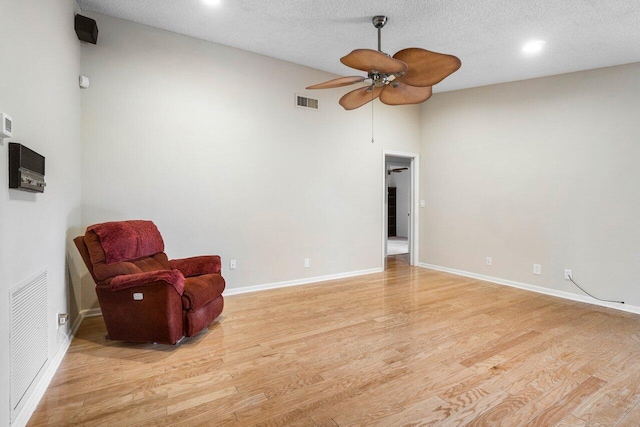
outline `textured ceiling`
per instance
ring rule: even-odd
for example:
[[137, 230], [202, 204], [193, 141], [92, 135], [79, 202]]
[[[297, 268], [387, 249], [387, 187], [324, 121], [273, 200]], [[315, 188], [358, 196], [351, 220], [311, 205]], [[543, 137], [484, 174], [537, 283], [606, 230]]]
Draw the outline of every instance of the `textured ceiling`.
[[[458, 56], [462, 62], [461, 69], [433, 88], [435, 92], [459, 89], [629, 63], [640, 61], [640, 0], [407, 0], [403, 1], [355, 0], [222, 0], [219, 7], [208, 7], [200, 0], [78, 0], [80, 8], [156, 27], [342, 75], [363, 75], [341, 64], [338, 59], [356, 48], [377, 48], [377, 33], [371, 22], [372, 16], [380, 14], [389, 16], [389, 21], [382, 31], [382, 50], [392, 55], [402, 48], [417, 47]], [[546, 40], [545, 50], [536, 56], [526, 56], [521, 49], [524, 43], [532, 39]]]

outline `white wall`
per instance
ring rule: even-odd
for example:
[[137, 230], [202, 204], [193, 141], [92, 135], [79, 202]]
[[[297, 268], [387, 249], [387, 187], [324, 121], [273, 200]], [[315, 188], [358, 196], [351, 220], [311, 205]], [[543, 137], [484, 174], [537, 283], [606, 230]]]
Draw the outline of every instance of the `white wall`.
[[[0, 293], [0, 312], [3, 318], [0, 324], [0, 335], [3, 341], [0, 351], [0, 425], [9, 425], [9, 315], [8, 296], [10, 288], [45, 268], [48, 272], [49, 359], [53, 358], [63, 344], [64, 338], [56, 332], [56, 312], [70, 312], [78, 314], [68, 277], [66, 255], [70, 247], [69, 235], [74, 235], [80, 224], [80, 90], [77, 82], [80, 65], [80, 46], [73, 29], [74, 11], [77, 4], [72, 0], [23, 0], [3, 2], [0, 18], [0, 110], [13, 118], [13, 138], [0, 143]], [[34, 194], [8, 189], [8, 142], [20, 142], [46, 157], [46, 191], [42, 194]], [[66, 326], [62, 331], [68, 333]]]
[[[336, 77], [316, 70], [98, 14], [90, 14], [99, 22], [100, 38], [97, 46], [83, 46], [81, 71], [91, 79], [91, 87], [82, 94], [83, 187], [82, 225], [111, 220], [146, 218], [155, 221], [162, 233], [170, 258], [211, 253], [221, 254], [229, 289], [382, 267], [380, 169], [383, 148], [414, 152], [419, 149], [419, 107], [388, 107], [375, 102], [375, 143], [371, 144], [371, 110], [369, 106], [346, 113], [337, 101], [349, 88], [309, 92], [303, 87]], [[319, 98], [320, 111], [309, 111], [294, 107], [294, 93]], [[94, 306], [92, 283], [84, 281], [83, 308]], [[236, 259], [238, 267], [234, 272], [227, 269], [229, 259]], [[311, 258], [311, 268], [303, 268], [304, 257]]]
[[[563, 269], [571, 268], [577, 282], [600, 298], [621, 299], [628, 304], [640, 306], [640, 289], [637, 285], [640, 274], [640, 142], [640, 63], [435, 95], [421, 110], [421, 199], [426, 199], [426, 208], [421, 210], [421, 262], [568, 292], [576, 292], [563, 277]], [[542, 264], [542, 276], [532, 275], [533, 263]], [[487, 255], [493, 258], [493, 267], [484, 266]]]

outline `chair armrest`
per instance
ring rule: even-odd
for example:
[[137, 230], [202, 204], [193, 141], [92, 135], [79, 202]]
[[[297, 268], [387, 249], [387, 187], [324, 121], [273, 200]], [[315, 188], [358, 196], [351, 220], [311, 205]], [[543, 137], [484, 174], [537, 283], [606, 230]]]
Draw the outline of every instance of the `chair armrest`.
[[174, 287], [179, 295], [183, 295], [185, 278], [180, 271], [173, 269], [175, 270], [159, 270], [133, 274], [115, 276], [110, 282], [109, 286], [113, 291], [117, 291], [133, 287], [149, 285], [155, 284], [157, 282], [164, 282]]
[[185, 277], [189, 277], [207, 274], [221, 273], [221, 258], [217, 255], [210, 255], [208, 256], [200, 256], [188, 258], [170, 260], [170, 265], [172, 269], [180, 270]]

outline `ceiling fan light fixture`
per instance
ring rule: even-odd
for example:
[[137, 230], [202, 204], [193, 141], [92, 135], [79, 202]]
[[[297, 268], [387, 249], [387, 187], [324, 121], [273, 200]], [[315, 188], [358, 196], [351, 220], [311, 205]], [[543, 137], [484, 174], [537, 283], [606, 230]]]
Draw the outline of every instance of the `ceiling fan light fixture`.
[[522, 51], [526, 54], [530, 54], [528, 55], [535, 54], [541, 52], [546, 44], [546, 41], [542, 40], [532, 40], [528, 42], [523, 46]]

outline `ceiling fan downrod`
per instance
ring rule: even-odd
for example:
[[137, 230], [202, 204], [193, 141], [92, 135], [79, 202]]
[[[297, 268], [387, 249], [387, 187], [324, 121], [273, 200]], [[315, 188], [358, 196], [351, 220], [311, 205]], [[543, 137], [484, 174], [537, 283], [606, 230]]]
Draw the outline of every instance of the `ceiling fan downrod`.
[[388, 18], [385, 16], [381, 15], [377, 15], [372, 18], [372, 22], [375, 28], [377, 28], [378, 32], [378, 51], [382, 53], [381, 46], [381, 30], [387, 22]]
[[[389, 82], [389, 74], [381, 73], [377, 70], [371, 70], [368, 74], [368, 78], [372, 80], [372, 84], [368, 92], [372, 91], [374, 87], [381, 87], [386, 86]], [[374, 26], [378, 31], [378, 52], [385, 54], [383, 55], [390, 56], [383, 52], [381, 48], [381, 31], [387, 22], [389, 17], [382, 15], [377, 15], [372, 18], [372, 22]], [[396, 77], [400, 73], [395, 73]]]

